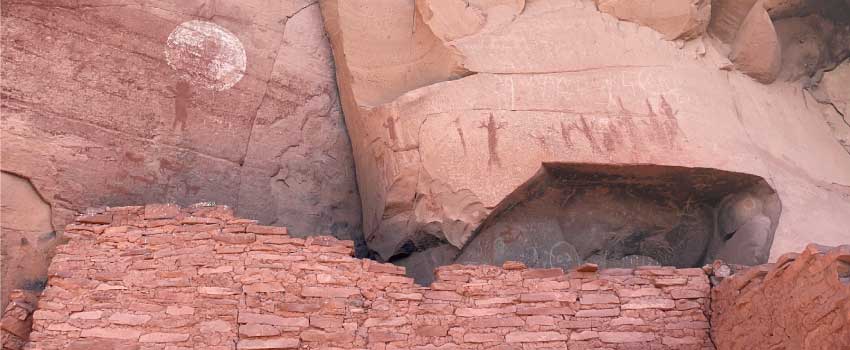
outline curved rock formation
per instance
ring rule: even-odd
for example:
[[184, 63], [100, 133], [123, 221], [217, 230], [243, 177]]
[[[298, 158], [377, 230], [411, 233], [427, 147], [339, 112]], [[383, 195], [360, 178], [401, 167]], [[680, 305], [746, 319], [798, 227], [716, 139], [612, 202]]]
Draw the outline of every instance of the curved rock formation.
[[2, 269], [0, 273], [0, 309], [5, 309], [12, 290], [19, 289], [31, 293], [40, 292], [45, 286], [51, 250], [60, 242], [51, 222], [51, 208], [27, 179], [7, 172], [0, 172], [0, 216], [4, 219], [0, 223], [0, 265]]
[[740, 26], [731, 47], [730, 59], [738, 69], [763, 83], [770, 83], [774, 81], [779, 73], [781, 58], [781, 49], [773, 23], [762, 3], [758, 1], [750, 10]]
[[[782, 204], [782, 217], [777, 224], [771, 252], [797, 250], [808, 240], [837, 245], [846, 239], [850, 201], [842, 188], [850, 183], [850, 158], [831, 136], [812, 97], [796, 83], [762, 84], [728, 69], [727, 53], [702, 38], [684, 43], [665, 42], [662, 33], [600, 13], [592, 2], [574, 0], [525, 2], [469, 1], [463, 12], [436, 7], [433, 1], [391, 1], [378, 11], [362, 12], [372, 2], [323, 0], [321, 4], [335, 56], [340, 92], [356, 159], [367, 244], [384, 260], [411, 260], [409, 266], [429, 267], [451, 262], [490, 219], [498, 205], [548, 163], [643, 164], [707, 168], [759, 176], [777, 192]], [[752, 55], [753, 67], [765, 67], [767, 82], [776, 68], [775, 50], [758, 54], [739, 49], [736, 59], [739, 64]], [[748, 237], [763, 237], [770, 232], [763, 212], [738, 223]], [[729, 30], [741, 45], [750, 38], [745, 18], [753, 6], [747, 6], [738, 27]], [[767, 15], [762, 7], [751, 21], [763, 21]], [[443, 6], [461, 6], [450, 2], [438, 2]]]

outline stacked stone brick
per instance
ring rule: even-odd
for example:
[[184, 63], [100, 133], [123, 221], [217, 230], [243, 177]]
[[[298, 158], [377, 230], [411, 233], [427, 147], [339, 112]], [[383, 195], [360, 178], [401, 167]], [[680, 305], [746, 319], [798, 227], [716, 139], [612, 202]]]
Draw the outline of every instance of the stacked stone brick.
[[439, 268], [431, 287], [416, 286], [400, 266], [353, 258], [353, 243], [328, 237], [295, 238], [288, 236], [285, 228], [257, 225], [254, 221], [235, 218], [227, 208], [216, 206], [182, 209], [172, 205], [151, 205], [143, 207], [120, 207], [85, 216], [66, 228], [71, 242], [59, 248], [51, 266], [48, 287], [40, 298], [28, 349], [256, 349], [317, 348], [372, 349], [531, 349], [554, 348], [587, 349], [711, 349], [706, 313], [710, 286], [702, 269], [647, 268], [571, 271], [556, 269], [529, 269], [519, 263], [509, 263], [502, 267], [453, 265]]
[[35, 304], [36, 296], [31, 292], [20, 290], [13, 290], [10, 294], [10, 301], [7, 305], [0, 320], [0, 347], [5, 350], [21, 350], [27, 341], [31, 330], [32, 322], [32, 314], [35, 308]]
[[827, 249], [811, 244], [801, 254], [791, 253], [781, 256], [776, 263], [762, 265], [744, 269], [725, 279], [712, 290], [712, 336], [719, 349], [740, 350], [763, 349], [799, 349], [803, 350], [828, 349], [850, 349], [850, 244]]

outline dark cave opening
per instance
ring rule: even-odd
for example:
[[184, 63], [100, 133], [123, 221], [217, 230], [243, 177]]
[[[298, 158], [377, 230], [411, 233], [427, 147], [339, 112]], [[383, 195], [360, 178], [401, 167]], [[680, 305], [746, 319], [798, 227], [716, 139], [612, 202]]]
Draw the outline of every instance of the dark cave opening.
[[717, 259], [737, 264], [750, 265], [766, 263], [782, 207], [779, 197], [762, 177], [713, 169], [650, 165], [544, 164], [540, 172], [509, 196], [482, 225], [477, 234], [459, 253], [455, 262], [499, 265], [509, 260], [521, 261], [532, 267], [555, 267], [570, 268], [586, 262], [599, 264], [601, 268], [632, 267], [646, 265], [697, 267]]

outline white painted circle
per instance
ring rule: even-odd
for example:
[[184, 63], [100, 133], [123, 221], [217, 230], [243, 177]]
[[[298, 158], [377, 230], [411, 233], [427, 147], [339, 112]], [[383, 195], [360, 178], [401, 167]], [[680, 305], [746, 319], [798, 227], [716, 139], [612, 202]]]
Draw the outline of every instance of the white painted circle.
[[209, 22], [194, 20], [180, 24], [169, 36], [166, 43], [165, 56], [169, 65], [178, 72], [180, 78], [205, 88], [220, 91], [228, 89], [241, 80], [245, 73], [247, 60], [243, 45], [235, 35], [219, 25]]

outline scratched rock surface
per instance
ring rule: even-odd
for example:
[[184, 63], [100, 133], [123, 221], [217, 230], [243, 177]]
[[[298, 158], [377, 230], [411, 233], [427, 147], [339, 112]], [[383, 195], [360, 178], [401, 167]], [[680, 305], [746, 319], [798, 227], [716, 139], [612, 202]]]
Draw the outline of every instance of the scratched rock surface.
[[313, 1], [184, 1], [132, 0], [118, 1], [2, 1], [2, 28], [2, 170], [28, 179], [52, 210], [47, 222], [59, 232], [74, 214], [86, 208], [156, 202], [174, 202], [186, 205], [210, 201], [231, 206], [238, 213], [251, 216], [266, 224], [288, 224], [294, 235], [318, 233], [356, 240], [360, 227], [360, 213], [351, 152], [337, 96], [330, 48], [325, 36], [318, 4]]
[[[728, 47], [719, 47], [704, 37], [686, 42], [668, 42], [662, 33], [600, 13], [592, 0], [470, 1], [462, 12], [447, 10], [452, 1], [390, 1], [376, 2], [321, 0], [322, 10], [333, 48], [342, 103], [356, 161], [367, 245], [384, 259], [405, 263], [409, 270], [426, 269], [453, 261], [473, 241], [485, 222], [498, 223], [496, 208], [547, 164], [582, 163], [613, 164], [647, 164], [707, 168], [753, 175], [764, 179], [781, 199], [781, 214], [769, 253], [800, 250], [807, 241], [835, 244], [846, 242], [850, 208], [850, 158], [832, 136], [821, 114], [822, 106], [798, 83], [779, 81], [767, 86], [730, 67]], [[635, 261], [648, 261], [652, 257], [630, 256]]]

